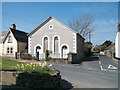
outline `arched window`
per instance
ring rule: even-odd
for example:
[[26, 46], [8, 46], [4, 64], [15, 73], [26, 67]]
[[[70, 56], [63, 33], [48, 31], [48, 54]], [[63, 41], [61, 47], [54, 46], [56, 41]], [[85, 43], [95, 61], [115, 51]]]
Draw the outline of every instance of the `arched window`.
[[59, 51], [58, 52], [59, 45], [58, 47], [59, 43], [58, 45], [59, 41], [58, 43], [58, 38], [57, 35], [54, 39], [54, 53], [58, 53]]
[[46, 36], [44, 39], [44, 47], [43, 51], [44, 53], [47, 49], [48, 51], [48, 38]]

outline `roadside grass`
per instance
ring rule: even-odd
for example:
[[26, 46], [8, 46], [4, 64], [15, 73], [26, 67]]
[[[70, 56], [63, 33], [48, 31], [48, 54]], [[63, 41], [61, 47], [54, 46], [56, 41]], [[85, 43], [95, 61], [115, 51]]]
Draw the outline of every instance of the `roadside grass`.
[[2, 71], [14, 71], [27, 72], [37, 72], [42, 74], [43, 73], [53, 74], [54, 73], [59, 71], [52, 69], [48, 67], [47, 68], [46, 62], [43, 63], [39, 62], [39, 64], [30, 64], [19, 62], [15, 61], [17, 60], [2, 59]]
[[16, 71], [18, 70], [14, 67], [18, 64], [21, 64], [21, 62], [18, 62], [14, 60], [3, 59], [2, 62], [2, 71]]

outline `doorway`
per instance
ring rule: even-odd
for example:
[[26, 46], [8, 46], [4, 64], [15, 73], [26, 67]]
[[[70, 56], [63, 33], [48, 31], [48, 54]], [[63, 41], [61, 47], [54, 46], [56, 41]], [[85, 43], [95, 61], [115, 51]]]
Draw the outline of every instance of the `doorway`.
[[36, 48], [36, 55], [38, 61], [40, 59], [41, 49], [41, 48], [42, 47], [38, 46]]
[[67, 56], [68, 52], [68, 48], [65, 44], [63, 47], [62, 45], [61, 56], [63, 58], [67, 58], [68, 54]]

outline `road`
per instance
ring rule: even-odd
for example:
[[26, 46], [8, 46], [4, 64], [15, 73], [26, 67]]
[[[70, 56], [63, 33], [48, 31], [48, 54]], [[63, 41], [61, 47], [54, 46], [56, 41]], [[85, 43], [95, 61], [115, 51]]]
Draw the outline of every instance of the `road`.
[[[118, 64], [111, 59], [105, 56], [100, 55], [98, 56], [94, 56], [85, 61], [80, 64], [75, 65], [65, 64], [53, 64], [53, 66], [52, 67], [57, 69], [60, 70], [62, 78], [68, 82], [68, 83], [66, 86], [64, 82], [63, 85], [64, 83], [63, 87], [68, 88], [118, 88], [118, 74], [119, 72], [117, 66]], [[99, 60], [98, 58], [99, 56]], [[109, 66], [110, 65], [112, 66]]]

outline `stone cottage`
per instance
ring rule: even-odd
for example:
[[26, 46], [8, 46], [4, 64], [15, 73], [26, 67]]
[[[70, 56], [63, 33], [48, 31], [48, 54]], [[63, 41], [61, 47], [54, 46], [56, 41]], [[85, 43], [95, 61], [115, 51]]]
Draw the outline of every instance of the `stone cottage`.
[[14, 24], [12, 24], [7, 33], [3, 41], [3, 47], [2, 45], [3, 49], [2, 56], [9, 57], [16, 57], [16, 53], [24, 51], [26, 48], [27, 50], [27, 44], [28, 40], [27, 35], [28, 33], [25, 32], [20, 30], [16, 29], [16, 25]]

